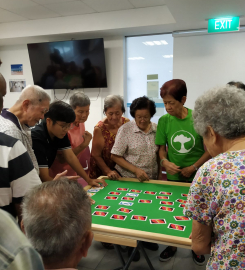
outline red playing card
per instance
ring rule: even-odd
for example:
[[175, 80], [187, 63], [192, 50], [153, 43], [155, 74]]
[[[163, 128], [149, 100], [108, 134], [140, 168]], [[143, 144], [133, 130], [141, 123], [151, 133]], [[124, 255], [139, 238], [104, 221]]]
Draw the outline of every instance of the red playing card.
[[150, 219], [150, 224], [166, 224], [166, 220], [164, 219]]
[[149, 200], [141, 199], [137, 202], [142, 203], [152, 203], [152, 200]]
[[94, 208], [97, 209], [105, 210], [109, 209], [110, 206], [98, 205]]
[[115, 190], [122, 191], [128, 191], [128, 188], [118, 188]]
[[169, 229], [172, 229], [180, 231], [184, 231], [185, 230], [185, 226], [181, 225], [173, 224], [171, 222], [168, 226]]
[[141, 190], [131, 189], [130, 192], [137, 193], [141, 193], [142, 191]]
[[174, 205], [174, 203], [173, 202], [165, 201], [161, 201], [160, 204], [167, 205]]
[[188, 201], [181, 199], [177, 199], [176, 201], [180, 203], [184, 203], [184, 204]]
[[161, 210], [168, 211], [169, 212], [173, 212], [174, 210], [174, 208], [162, 206], [158, 209]]
[[133, 197], [123, 197], [122, 200], [134, 201], [136, 199]]
[[163, 199], [168, 200], [170, 198], [167, 196], [156, 196], [157, 199]]
[[106, 196], [105, 199], [110, 200], [117, 200], [119, 198], [115, 196]]
[[172, 195], [172, 193], [170, 192], [165, 192], [163, 191], [158, 194], [167, 195]]
[[120, 220], [125, 220], [126, 218], [126, 216], [114, 214], [111, 216], [111, 219]]
[[189, 195], [187, 194], [181, 194], [181, 196], [186, 197]]
[[146, 194], [155, 195], [156, 193], [157, 192], [149, 191], [145, 191], [144, 194]]
[[114, 191], [108, 193], [111, 195], [120, 195], [122, 193], [118, 192], [112, 192]]
[[147, 217], [146, 216], [134, 215], [130, 218], [133, 220], [135, 220], [146, 221], [147, 219]]
[[191, 219], [185, 216], [174, 216], [174, 219], [177, 221], [187, 221], [191, 220]]
[[125, 208], [121, 207], [123, 208], [119, 208], [118, 211], [121, 212], [127, 213], [131, 213], [133, 210]]
[[180, 204], [179, 207], [184, 208], [185, 208], [185, 204]]
[[92, 215], [96, 216], [100, 216], [104, 217], [109, 213], [107, 212], [95, 211]]

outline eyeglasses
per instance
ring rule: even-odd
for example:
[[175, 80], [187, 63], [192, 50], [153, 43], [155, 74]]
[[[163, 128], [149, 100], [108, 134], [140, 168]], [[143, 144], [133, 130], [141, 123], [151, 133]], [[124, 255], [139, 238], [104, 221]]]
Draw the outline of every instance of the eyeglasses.
[[59, 122], [55, 122], [62, 128], [63, 131], [70, 130], [74, 128], [74, 125], [72, 124], [63, 125], [58, 123]]
[[146, 117], [136, 116], [135, 119], [140, 120], [145, 120], [146, 121], [150, 119], [151, 117], [150, 116]]

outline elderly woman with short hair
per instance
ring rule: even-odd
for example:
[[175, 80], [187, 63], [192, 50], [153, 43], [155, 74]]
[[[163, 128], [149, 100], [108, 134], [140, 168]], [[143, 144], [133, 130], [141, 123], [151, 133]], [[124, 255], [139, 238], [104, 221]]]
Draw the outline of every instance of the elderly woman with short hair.
[[118, 179], [120, 176], [114, 168], [116, 164], [111, 158], [111, 150], [114, 144], [116, 135], [120, 127], [130, 120], [122, 116], [125, 111], [124, 102], [121, 96], [117, 95], [110, 95], [105, 98], [104, 105], [104, 113], [106, 116], [103, 120], [98, 122], [94, 129], [94, 134], [92, 143], [92, 147], [90, 163], [90, 176], [94, 179], [100, 176], [105, 175], [112, 179]]
[[192, 183], [188, 196], [187, 203], [185, 209], [185, 215], [193, 219], [192, 236], [192, 249], [198, 254], [212, 254], [207, 265], [207, 269], [245, 269], [245, 118], [245, 95], [244, 91], [233, 86], [226, 86], [220, 88], [212, 89], [197, 99], [193, 113], [194, 126], [196, 131], [203, 137], [205, 145], [208, 151], [213, 158], [206, 162], [198, 171]]
[[[88, 166], [90, 161], [86, 154], [84, 155], [93, 136], [87, 131], [85, 131], [85, 123], [89, 115], [90, 105], [90, 100], [88, 96], [80, 92], [75, 92], [70, 98], [69, 102], [71, 106], [75, 113], [76, 117], [75, 121], [72, 123], [68, 132], [68, 137], [70, 141], [72, 149], [75, 154], [79, 160], [81, 164], [87, 164], [87, 173], [88, 171]], [[53, 164], [50, 169], [50, 175], [54, 177], [57, 174], [67, 170], [67, 176], [73, 176], [77, 175], [75, 171], [67, 164], [63, 162], [62, 154], [59, 153]], [[81, 178], [79, 178], [79, 182], [84, 186], [88, 184]]]

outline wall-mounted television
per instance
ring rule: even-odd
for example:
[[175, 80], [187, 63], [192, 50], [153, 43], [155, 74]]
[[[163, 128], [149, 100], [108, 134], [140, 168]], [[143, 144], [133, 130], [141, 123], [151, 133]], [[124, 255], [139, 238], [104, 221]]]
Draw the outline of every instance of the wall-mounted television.
[[30, 60], [34, 83], [36, 85], [38, 85], [45, 89], [66, 89], [89, 88], [106, 88], [107, 84], [105, 60], [104, 47], [104, 43], [102, 38], [97, 39], [77, 40], [42, 43], [37, 43], [27, 44]]

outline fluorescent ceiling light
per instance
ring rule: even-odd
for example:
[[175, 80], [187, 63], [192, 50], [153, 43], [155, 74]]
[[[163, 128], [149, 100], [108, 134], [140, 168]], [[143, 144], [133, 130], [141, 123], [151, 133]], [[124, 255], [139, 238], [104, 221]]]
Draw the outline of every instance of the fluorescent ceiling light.
[[144, 60], [146, 58], [140, 57], [132, 57], [128, 58], [128, 60]]
[[161, 43], [165, 45], [166, 45], [168, 44], [169, 43], [164, 40], [161, 40]]
[[154, 44], [158, 45], [162, 45], [160, 41], [154, 41], [153, 40]]
[[166, 45], [169, 43], [164, 40], [160, 40], [162, 41], [150, 41], [142, 42], [143, 44], [147, 46], [162, 45]]
[[173, 55], [163, 55], [164, 58], [173, 58]]

